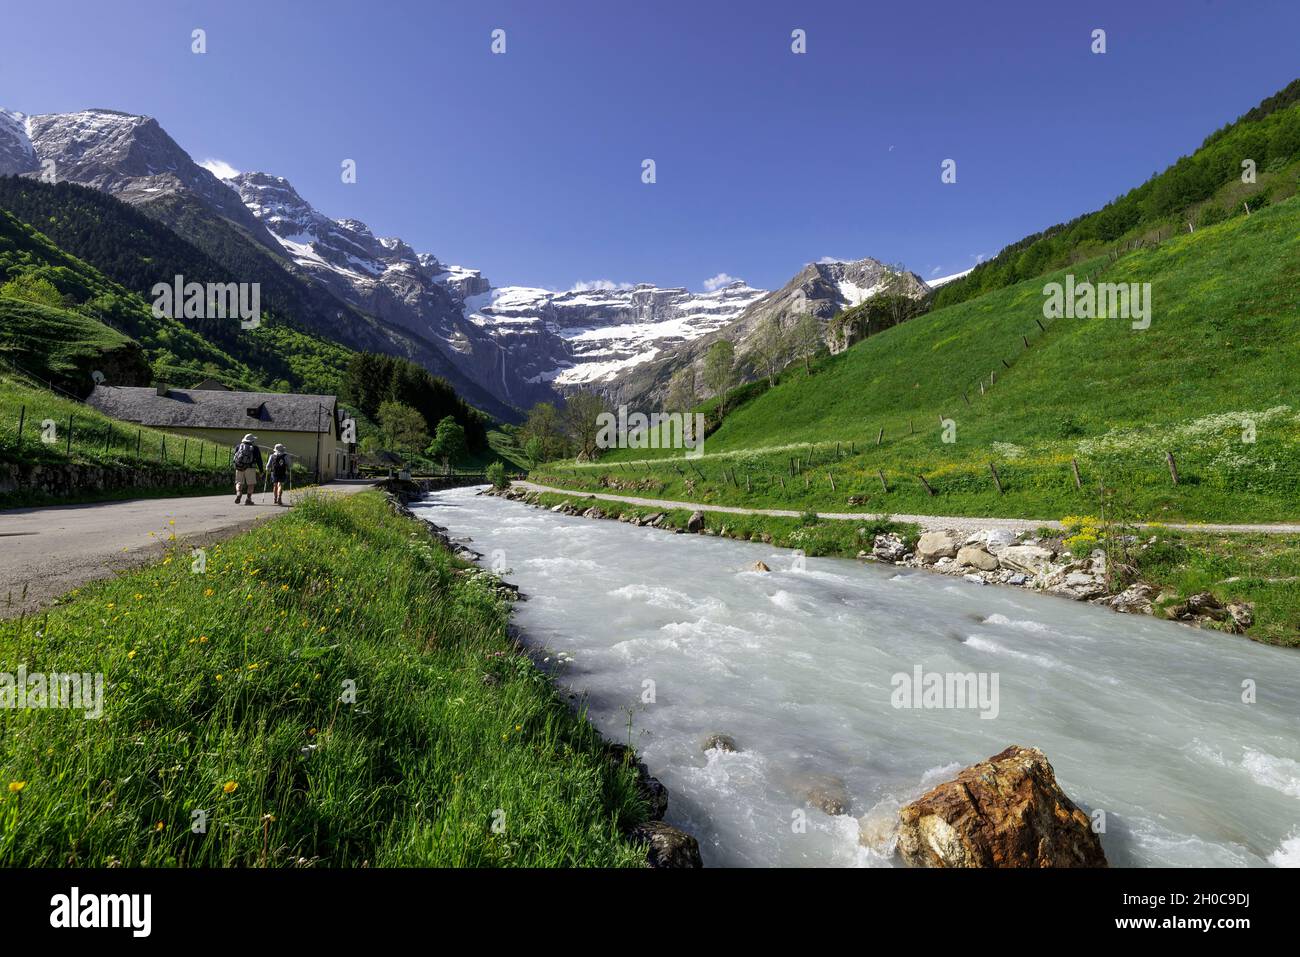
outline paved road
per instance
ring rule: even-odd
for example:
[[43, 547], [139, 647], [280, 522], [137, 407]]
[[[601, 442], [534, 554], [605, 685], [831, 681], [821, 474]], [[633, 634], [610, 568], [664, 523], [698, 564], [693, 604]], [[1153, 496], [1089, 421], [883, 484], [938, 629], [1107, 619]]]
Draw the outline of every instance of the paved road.
[[[970, 532], [986, 529], [1003, 529], [1018, 533], [1045, 527], [1060, 529], [1060, 522], [1052, 520], [896, 514], [817, 512], [822, 518], [867, 521], [887, 517], [895, 521], [915, 524], [928, 531], [946, 529]], [[655, 508], [696, 510], [733, 514], [750, 514], [783, 517], [798, 517], [804, 513], [794, 510], [762, 509], [714, 505], [568, 490], [540, 485], [525, 481], [511, 483], [529, 490], [585, 497]], [[1300, 524], [1188, 524], [1162, 523], [1169, 528], [1192, 531], [1235, 533], [1300, 534]]]
[[[257, 523], [286, 513], [289, 509], [273, 506], [270, 493], [257, 495], [255, 506], [234, 505], [233, 493], [219, 495], [125, 500], [75, 505], [0, 510], [0, 618], [35, 611], [83, 583], [158, 559], [173, 532], [177, 540], [195, 544], [223, 540]], [[322, 487], [331, 492], [349, 494], [371, 487], [369, 482], [333, 482]]]

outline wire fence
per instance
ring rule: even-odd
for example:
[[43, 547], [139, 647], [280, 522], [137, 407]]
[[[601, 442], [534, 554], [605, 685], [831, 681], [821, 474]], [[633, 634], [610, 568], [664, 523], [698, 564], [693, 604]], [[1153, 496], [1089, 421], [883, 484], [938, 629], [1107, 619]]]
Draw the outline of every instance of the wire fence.
[[183, 468], [224, 469], [230, 466], [230, 448], [201, 438], [166, 433], [145, 427], [107, 421], [100, 417], [70, 412], [54, 403], [20, 402], [0, 415], [0, 448], [14, 457], [77, 458], [97, 461], [134, 463]]

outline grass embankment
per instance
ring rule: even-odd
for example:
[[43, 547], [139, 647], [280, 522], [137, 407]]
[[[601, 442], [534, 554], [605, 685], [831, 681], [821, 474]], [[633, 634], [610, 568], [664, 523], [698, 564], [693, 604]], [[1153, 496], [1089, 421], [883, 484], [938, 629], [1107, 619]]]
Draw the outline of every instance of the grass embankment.
[[[740, 540], [761, 542], [785, 548], [798, 549], [813, 557], [856, 557], [861, 550], [870, 551], [876, 535], [893, 531], [910, 545], [915, 545], [920, 530], [913, 524], [893, 522], [887, 518], [857, 522], [825, 520], [811, 514], [798, 518], [705, 512], [703, 528], [707, 533]], [[692, 510], [666, 510], [574, 495], [538, 493], [529, 499], [547, 508], [567, 503], [582, 510], [595, 506], [611, 518], [665, 516], [658, 528], [686, 530]]]
[[1266, 643], [1300, 648], [1300, 536], [1238, 534], [1228, 535], [1155, 529], [1156, 544], [1131, 553], [1140, 578], [1160, 588], [1163, 594], [1157, 608], [1161, 611], [1193, 594], [1210, 592], [1225, 604], [1234, 600], [1253, 604], [1255, 622], [1246, 632], [1248, 637]]
[[[104, 716], [98, 721], [64, 710], [0, 711], [0, 865], [146, 866], [633, 865], [644, 855], [619, 835], [645, 815], [631, 768], [610, 762], [601, 739], [507, 637], [508, 607], [484, 576], [468, 572], [428, 536], [421, 523], [392, 515], [378, 492], [342, 498], [309, 497], [284, 517], [208, 550], [206, 573], [192, 573], [188, 549], [138, 573], [84, 587], [66, 604], [39, 618], [0, 622], [0, 671], [104, 673]], [[207, 833], [193, 830], [203, 811]]]
[[[1160, 593], [1154, 612], [1158, 618], [1178, 602], [1194, 594], [1212, 592], [1222, 603], [1247, 602], [1254, 606], [1254, 622], [1245, 635], [1263, 643], [1300, 647], [1300, 536], [1202, 533], [1153, 527], [1136, 536], [1133, 529], [1117, 528], [1117, 535], [1127, 536], [1123, 554], [1114, 556], [1134, 568], [1136, 579], [1154, 585]], [[851, 558], [871, 549], [876, 534], [893, 531], [913, 548], [920, 533], [917, 526], [883, 517], [870, 522], [828, 519], [810, 514], [800, 518], [704, 512], [704, 529], [710, 534], [801, 550], [809, 556]], [[592, 498], [580, 494], [532, 493], [527, 499], [547, 508], [567, 503], [582, 511], [594, 506], [611, 517], [665, 515], [660, 527], [685, 530], [692, 510], [665, 510]], [[1081, 557], [1105, 541], [1073, 545]], [[1061, 534], [1044, 530], [1045, 538]], [[1118, 590], [1130, 583], [1120, 580]]]

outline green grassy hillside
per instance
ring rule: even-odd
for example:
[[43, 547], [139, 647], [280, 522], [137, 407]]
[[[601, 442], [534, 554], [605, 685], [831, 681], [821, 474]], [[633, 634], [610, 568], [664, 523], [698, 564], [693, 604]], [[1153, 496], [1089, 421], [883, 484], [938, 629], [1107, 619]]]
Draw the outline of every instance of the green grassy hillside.
[[[934, 304], [945, 307], [1105, 252], [1160, 241], [1177, 232], [1185, 231], [1188, 223], [1206, 226], [1245, 212], [1243, 202], [1254, 209], [1295, 196], [1300, 158], [1300, 82], [1299, 78], [1234, 121], [1209, 135], [1198, 149], [1100, 209], [1022, 239], [1001, 250], [997, 256], [977, 266], [970, 274], [937, 290]], [[1242, 167], [1249, 160], [1253, 179]]]
[[[1078, 281], [1151, 283], [1152, 319], [1145, 331], [1122, 319], [1044, 319], [1044, 284], [1066, 278], [1062, 270], [926, 314], [815, 365], [811, 375], [788, 368], [780, 383], [735, 408], [706, 442], [706, 456], [694, 471], [684, 463], [634, 466], [612, 464], [652, 456], [628, 449], [590, 466], [537, 469], [536, 478], [577, 489], [629, 484], [683, 499], [842, 511], [849, 502], [875, 512], [1056, 517], [1096, 508], [1099, 482], [1120, 491], [1134, 516], [1154, 520], [1293, 520], [1300, 516], [1300, 433], [1294, 372], [1300, 365], [1300, 199], [1293, 199], [1122, 256], [1084, 261], [1071, 269]], [[1181, 484], [1173, 485], [1164, 455], [1174, 454]], [[954, 442], [945, 444], [940, 419], [951, 419]], [[1070, 459], [1079, 463], [1084, 491], [1076, 490]], [[997, 469], [1005, 491], [996, 491], [989, 464]]]
[[[273, 319], [248, 332], [233, 321], [174, 320], [154, 317], [147, 300], [0, 208], [0, 285], [13, 280], [48, 283], [58, 295], [43, 304], [79, 313], [140, 342], [157, 378], [185, 384], [213, 374], [238, 387], [335, 391], [353, 352]], [[0, 327], [11, 330], [25, 326], [25, 317], [13, 314], [13, 297], [0, 296]], [[116, 235], [110, 229], [106, 235], [90, 234], [113, 249], [136, 240], [135, 234]]]

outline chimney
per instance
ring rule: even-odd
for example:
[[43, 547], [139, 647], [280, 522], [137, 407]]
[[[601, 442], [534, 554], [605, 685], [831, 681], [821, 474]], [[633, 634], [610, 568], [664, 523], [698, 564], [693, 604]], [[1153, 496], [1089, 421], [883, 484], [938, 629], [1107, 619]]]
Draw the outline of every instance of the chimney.
[[160, 397], [166, 397], [169, 393], [169, 387], [165, 384], [158, 384], [156, 387], [156, 394]]

